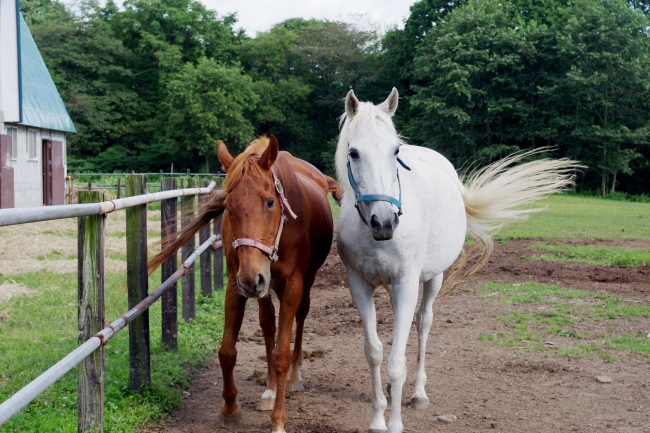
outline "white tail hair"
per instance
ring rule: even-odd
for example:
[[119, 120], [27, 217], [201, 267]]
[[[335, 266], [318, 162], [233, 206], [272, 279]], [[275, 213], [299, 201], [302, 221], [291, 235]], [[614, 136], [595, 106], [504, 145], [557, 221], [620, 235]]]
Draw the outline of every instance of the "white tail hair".
[[461, 176], [462, 182], [460, 189], [464, 202], [467, 218], [467, 231], [478, 241], [469, 251], [470, 256], [477, 251], [478, 245], [482, 246], [482, 252], [477, 254], [476, 261], [468, 271], [459, 279], [455, 278], [470, 257], [463, 252], [446, 278], [441, 289], [443, 296], [450, 293], [471, 275], [480, 269], [488, 261], [493, 249], [493, 242], [491, 236], [509, 222], [527, 219], [531, 213], [543, 211], [548, 207], [525, 207], [552, 194], [560, 192], [573, 185], [576, 170], [583, 167], [578, 162], [568, 158], [535, 160], [510, 167], [528, 157], [548, 151], [548, 147], [510, 155], [485, 167], [473, 171], [465, 176]]

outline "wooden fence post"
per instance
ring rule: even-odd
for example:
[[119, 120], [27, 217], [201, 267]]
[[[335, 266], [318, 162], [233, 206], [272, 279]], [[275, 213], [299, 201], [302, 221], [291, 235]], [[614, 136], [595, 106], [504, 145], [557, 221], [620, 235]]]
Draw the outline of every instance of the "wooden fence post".
[[119, 177], [117, 178], [116, 193], [116, 198], [119, 199], [121, 198], [121, 178]]
[[[191, 264], [187, 274], [182, 277], [182, 313], [183, 319], [187, 322], [193, 321], [195, 317], [195, 265]], [[182, 228], [186, 227], [194, 217], [195, 195], [181, 196], [181, 224]], [[183, 262], [193, 253], [195, 246], [195, 240], [193, 236], [182, 248], [181, 255]], [[194, 184], [193, 179], [189, 177], [183, 181], [183, 188], [193, 188]]]
[[[212, 294], [211, 261], [211, 248], [207, 248], [200, 256], [201, 291], [202, 296], [208, 296]], [[202, 244], [210, 238], [210, 225], [207, 225], [199, 231], [199, 243]], [[199, 197], [199, 213], [209, 200], [209, 194], [201, 194]], [[208, 183], [206, 180], [200, 180], [200, 187], [207, 187]]]
[[[162, 312], [162, 344], [165, 349], [177, 349], [178, 324], [177, 305], [178, 304], [177, 283], [174, 283], [172, 287], [163, 293], [161, 302]], [[174, 240], [164, 241], [167, 236], [175, 235], [177, 231], [177, 198], [172, 198], [161, 201], [161, 228], [162, 248]], [[177, 252], [176, 252], [162, 264], [162, 282], [166, 281], [177, 269]], [[167, 177], [169, 178], [161, 178], [161, 191], [164, 191], [177, 189], [177, 183], [176, 178]]]
[[[128, 301], [128, 309], [132, 308], [148, 296], [147, 245], [147, 223], [146, 204], [126, 208], [127, 273]], [[150, 353], [149, 310], [145, 311], [129, 325], [130, 377], [130, 390], [138, 390], [142, 388], [151, 386]], [[126, 175], [126, 197], [145, 194], [146, 186], [146, 175]]]
[[[78, 218], [78, 344], [81, 345], [103, 328], [105, 311], [104, 296], [105, 216], [88, 216]], [[103, 432], [104, 418], [104, 345], [94, 352], [78, 365], [78, 432]], [[78, 203], [94, 203], [104, 201], [104, 193], [100, 191], [79, 191]]]

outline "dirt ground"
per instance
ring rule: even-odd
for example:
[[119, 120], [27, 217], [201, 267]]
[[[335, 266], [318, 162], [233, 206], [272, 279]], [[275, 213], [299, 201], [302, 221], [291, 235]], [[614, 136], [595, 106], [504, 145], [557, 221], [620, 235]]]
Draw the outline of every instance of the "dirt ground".
[[[429, 409], [417, 411], [408, 407], [416, 358], [417, 334], [413, 323], [407, 350], [409, 375], [402, 400], [405, 432], [470, 432], [479, 431], [522, 432], [650, 432], [650, 365], [642, 356], [617, 352], [619, 362], [607, 363], [600, 358], [571, 359], [560, 356], [554, 350], [517, 352], [511, 348], [488, 344], [477, 339], [478, 333], [494, 333], [499, 325], [497, 317], [503, 314], [504, 305], [485, 303], [473, 289], [483, 281], [535, 281], [595, 291], [605, 291], [623, 297], [638, 296], [646, 300], [650, 292], [650, 268], [614, 268], [576, 263], [548, 262], [524, 259], [535, 253], [534, 239], [519, 239], [497, 244], [489, 265], [451, 296], [437, 300], [434, 306], [434, 321], [427, 349], [427, 391], [430, 401]], [[344, 267], [334, 247], [313, 288], [311, 312], [307, 318], [305, 350], [316, 354], [312, 361], [306, 360], [303, 367], [305, 391], [288, 395], [286, 428], [289, 433], [366, 432], [372, 418], [369, 373], [363, 351], [363, 336], [359, 317], [348, 290]], [[242, 424], [235, 432], [271, 432], [270, 413], [257, 411], [256, 407], [264, 388], [253, 379], [266, 369], [262, 339], [258, 337], [257, 304], [250, 301], [237, 351], [236, 381], [243, 410]], [[170, 420], [148, 429], [150, 433], [219, 432], [218, 417], [222, 398], [221, 371], [217, 360], [211, 365], [195, 373], [183, 405]], [[391, 346], [393, 317], [385, 290], [376, 290], [380, 339], [384, 344], [384, 384], [386, 380], [385, 363]], [[650, 247], [648, 241], [590, 240], [590, 244]], [[648, 319], [625, 324], [639, 332], [650, 332]], [[437, 415], [454, 414], [458, 420], [449, 424], [437, 420]], [[613, 381], [604, 385], [594, 378], [598, 375], [608, 375]]]

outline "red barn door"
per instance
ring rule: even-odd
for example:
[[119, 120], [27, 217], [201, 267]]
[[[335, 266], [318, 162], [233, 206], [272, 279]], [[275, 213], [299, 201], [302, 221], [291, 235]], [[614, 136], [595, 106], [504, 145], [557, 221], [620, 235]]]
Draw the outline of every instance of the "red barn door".
[[52, 180], [51, 184], [52, 190], [52, 205], [61, 205], [65, 204], [65, 173], [63, 149], [63, 142], [54, 140], [51, 141], [52, 150], [51, 154], [52, 160]]
[[14, 170], [11, 166], [12, 146], [12, 137], [7, 135], [0, 135], [0, 208], [14, 208]]
[[63, 163], [63, 142], [54, 140], [43, 140], [43, 200], [45, 205], [61, 205], [65, 204], [65, 169]]

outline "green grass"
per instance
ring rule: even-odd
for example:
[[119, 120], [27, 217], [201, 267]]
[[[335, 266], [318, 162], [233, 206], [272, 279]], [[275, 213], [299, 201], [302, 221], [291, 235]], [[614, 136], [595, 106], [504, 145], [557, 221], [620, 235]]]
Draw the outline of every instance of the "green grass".
[[[641, 320], [650, 318], [650, 299], [622, 299], [606, 293], [586, 291], [532, 282], [517, 284], [487, 283], [482, 290], [481, 297], [487, 302], [498, 302], [508, 308], [498, 319], [501, 324], [501, 330], [493, 334], [478, 334], [479, 340], [512, 347], [518, 350], [532, 349], [546, 351], [549, 347], [541, 342], [556, 336], [568, 339], [569, 343], [564, 343], [557, 347], [559, 355], [574, 358], [583, 358], [598, 355], [608, 362], [616, 362], [618, 358], [608, 352], [615, 351], [632, 352], [642, 354], [650, 359], [650, 340], [644, 335], [616, 335], [611, 329], [615, 328], [617, 319], [626, 319]], [[598, 324], [604, 321], [611, 321], [606, 332], [601, 335], [584, 336], [575, 329], [576, 324]]]
[[581, 262], [599, 265], [635, 267], [644, 266], [650, 263], [650, 249], [616, 247], [612, 246], [570, 245], [551, 242], [538, 242], [534, 245], [541, 250], [547, 253], [533, 258], [551, 261], [560, 261]]
[[332, 213], [334, 223], [336, 224], [338, 221], [338, 219], [340, 211], [340, 207], [334, 200], [331, 195], [332, 194], [328, 194], [328, 198], [330, 205]]
[[[105, 378], [105, 432], [137, 432], [143, 423], [164, 416], [181, 402], [180, 394], [188, 385], [190, 369], [198, 367], [214, 354], [223, 329], [223, 290], [208, 298], [199, 298], [196, 320], [190, 324], [179, 321], [178, 351], [163, 351], [160, 343], [161, 335], [160, 302], [156, 303], [150, 310], [152, 388], [142, 393], [130, 392], [129, 384], [128, 330], [124, 329], [106, 345]], [[0, 284], [12, 279], [39, 293], [29, 297], [14, 297], [6, 304], [0, 304], [0, 366], [0, 402], [5, 400], [62, 358], [77, 346], [77, 276], [41, 272], [29, 274], [0, 277]], [[77, 374], [76, 367], [0, 428], [0, 432], [68, 432], [77, 430]], [[126, 291], [121, 287], [125, 277], [123, 273], [112, 273], [106, 277], [106, 315], [108, 320], [114, 320], [127, 310]], [[160, 283], [159, 271], [150, 280], [151, 290]]]
[[650, 203], [640, 203], [580, 197], [567, 195], [555, 195], [541, 202], [540, 206], [549, 206], [546, 211], [531, 215], [529, 220], [514, 224], [502, 230], [496, 237], [503, 238], [539, 237], [544, 238], [605, 238], [650, 239]]

